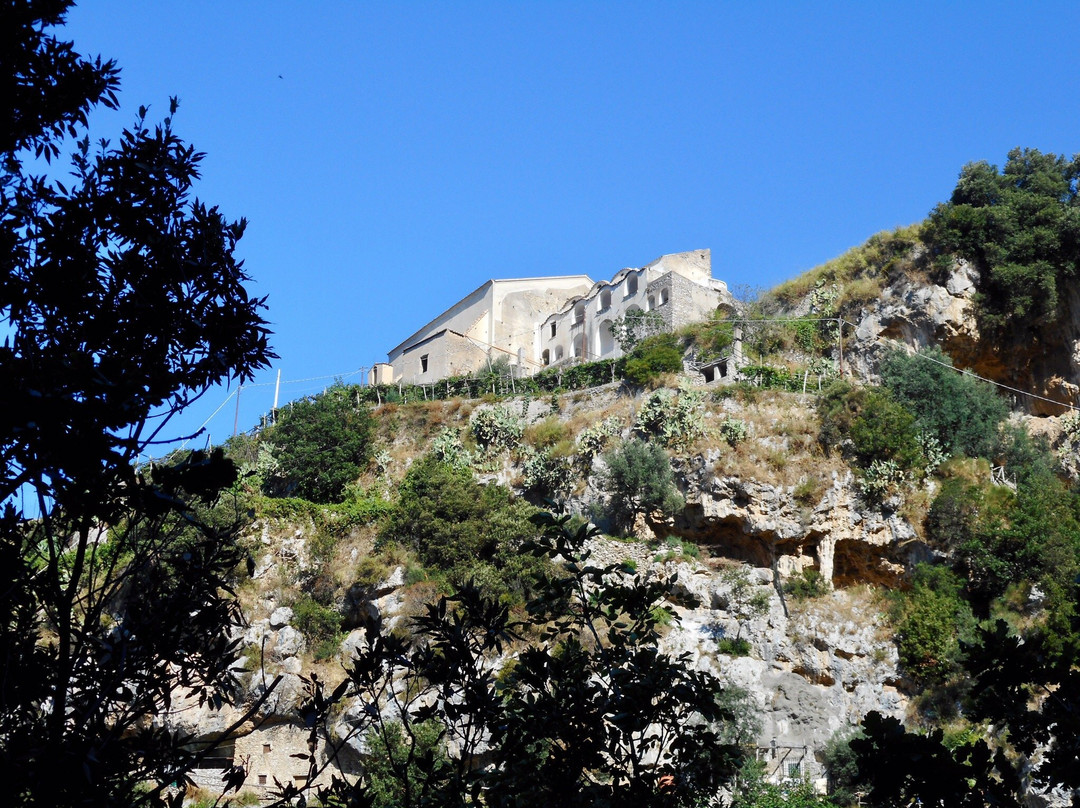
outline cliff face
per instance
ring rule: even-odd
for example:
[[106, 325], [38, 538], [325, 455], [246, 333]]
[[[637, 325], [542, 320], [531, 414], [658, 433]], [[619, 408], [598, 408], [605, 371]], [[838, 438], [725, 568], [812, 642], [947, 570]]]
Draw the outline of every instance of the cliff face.
[[862, 377], [872, 379], [880, 354], [896, 341], [915, 348], [937, 345], [950, 356], [958, 367], [968, 368], [980, 376], [1044, 397], [1015, 396], [1014, 406], [1035, 415], [1060, 415], [1067, 407], [1080, 405], [1080, 289], [1074, 285], [1063, 291], [1063, 316], [1053, 325], [1014, 326], [991, 335], [981, 334], [975, 311], [977, 269], [960, 260], [943, 285], [902, 276], [886, 287], [877, 303], [863, 309], [852, 341], [846, 348], [853, 372]]

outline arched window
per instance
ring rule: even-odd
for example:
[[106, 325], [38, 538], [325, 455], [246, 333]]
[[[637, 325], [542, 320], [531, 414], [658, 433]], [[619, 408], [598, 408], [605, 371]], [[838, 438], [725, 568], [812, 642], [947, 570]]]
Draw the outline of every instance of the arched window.
[[600, 299], [600, 309], [603, 310], [609, 308], [611, 305], [611, 294], [610, 289], [605, 289], [601, 292]]
[[659, 293], [659, 305], [663, 305], [667, 303], [669, 298], [669, 293], [667, 288], [662, 288]]
[[542, 364], [546, 366], [550, 364], [550, 352], [548, 349], [544, 349], [542, 353]]
[[572, 348], [572, 356], [575, 358], [584, 358], [585, 350], [585, 334], [584, 332], [577, 334], [574, 338]]
[[574, 324], [577, 325], [584, 323], [585, 319], [585, 302], [580, 302], [576, 304], [574, 311]]
[[626, 296], [632, 296], [637, 294], [638, 290], [638, 276], [635, 274], [631, 274], [627, 276], [626, 283]]
[[612, 324], [612, 320], [605, 320], [599, 325], [598, 332], [598, 342], [600, 349], [599, 353], [602, 357], [606, 357], [614, 353], [615, 349], [615, 342], [614, 335], [611, 329]]
[[656, 308], [656, 300], [654, 295], [649, 295], [647, 299], [646, 311], [651, 311]]

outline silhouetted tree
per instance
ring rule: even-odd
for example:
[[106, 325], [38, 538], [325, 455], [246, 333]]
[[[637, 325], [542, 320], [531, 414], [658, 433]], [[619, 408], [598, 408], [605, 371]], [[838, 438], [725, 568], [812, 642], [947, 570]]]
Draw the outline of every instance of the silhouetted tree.
[[[708, 804], [743, 762], [740, 747], [725, 741], [733, 714], [722, 698], [723, 684], [710, 674], [693, 668], [687, 655], [670, 656], [659, 649], [660, 600], [667, 582], [621, 579], [624, 568], [591, 565], [586, 544], [598, 531], [568, 528], [568, 518], [542, 514], [532, 519], [545, 533], [525, 550], [566, 563], [563, 571], [538, 587], [523, 621], [514, 620], [508, 606], [469, 586], [431, 606], [415, 623], [413, 639], [399, 632], [372, 634], [356, 656], [347, 679], [325, 704], [346, 699], [345, 722], [367, 739], [368, 748], [391, 750], [356, 783], [339, 782], [319, 797], [329, 805], [486, 806], [684, 806]], [[493, 664], [516, 645], [524, 647], [500, 668]]]
[[[237, 475], [220, 452], [190, 454], [153, 470], [137, 460], [169, 437], [173, 417], [212, 385], [249, 377], [271, 360], [263, 299], [250, 297], [234, 248], [245, 227], [190, 196], [202, 155], [174, 134], [170, 116], [151, 126], [145, 108], [116, 141], [91, 146], [86, 115], [96, 105], [114, 106], [119, 74], [114, 63], [84, 58], [53, 33], [71, 4], [62, 0], [10, 1], [0, 5], [0, 93], [5, 99], [0, 116], [0, 327], [0, 385], [5, 393], [0, 415], [0, 503], [0, 776], [9, 804], [55, 806], [157, 803], [169, 783], [182, 783], [200, 755], [162, 720], [181, 696], [217, 705], [227, 697], [235, 646], [225, 632], [241, 618], [228, 586], [242, 557], [231, 520], [206, 520], [199, 515]], [[69, 175], [60, 181], [42, 166], [72, 147]]]

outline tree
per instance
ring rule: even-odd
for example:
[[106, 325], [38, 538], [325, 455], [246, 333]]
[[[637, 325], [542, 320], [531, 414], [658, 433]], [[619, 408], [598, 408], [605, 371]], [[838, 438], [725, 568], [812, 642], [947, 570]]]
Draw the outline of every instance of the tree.
[[683, 507], [683, 500], [675, 487], [669, 458], [661, 445], [635, 438], [624, 443], [604, 455], [606, 470], [602, 478], [603, 487], [612, 495], [612, 504], [619, 518], [631, 521], [638, 514], [658, 510], [671, 514]]
[[[52, 33], [71, 4], [60, 0], [7, 3], [0, 12], [0, 78], [8, 100], [0, 117], [0, 318], [6, 339], [0, 349], [0, 379], [6, 394], [0, 421], [0, 503], [0, 776], [14, 805], [130, 805], [161, 802], [168, 783], [182, 783], [201, 755], [181, 735], [155, 722], [181, 697], [219, 705], [229, 694], [235, 646], [226, 633], [240, 616], [229, 590], [235, 567], [243, 561], [232, 520], [209, 520], [206, 506], [236, 479], [236, 471], [220, 451], [191, 453], [168, 464], [139, 465], [136, 460], [167, 440], [173, 417], [213, 385], [250, 376], [272, 358], [261, 298], [250, 297], [245, 273], [233, 250], [245, 227], [190, 196], [202, 155], [172, 132], [172, 115], [151, 127], [144, 108], [116, 142], [91, 147], [86, 115], [96, 105], [114, 106], [119, 73], [113, 63], [86, 59]], [[71, 136], [75, 141], [69, 179], [32, 175], [24, 167], [33, 154], [52, 162]]]
[[[347, 722], [374, 747], [392, 751], [356, 784], [340, 782], [319, 797], [327, 804], [383, 805], [382, 794], [395, 794], [399, 806], [437, 805], [696, 806], [714, 796], [742, 763], [739, 747], [724, 742], [724, 723], [734, 716], [721, 704], [722, 686], [712, 675], [693, 669], [688, 655], [672, 657], [659, 650], [658, 617], [667, 582], [623, 581], [620, 565], [592, 566], [586, 544], [598, 531], [568, 528], [569, 518], [540, 514], [534, 520], [544, 534], [525, 550], [565, 564], [562, 573], [548, 577], [529, 603], [525, 621], [512, 621], [509, 609], [469, 585], [434, 604], [415, 623], [413, 640], [396, 634], [371, 635], [355, 659], [347, 680], [326, 703], [349, 699]], [[435, 718], [442, 722], [441, 742], [435, 744], [427, 730]], [[492, 660], [507, 656], [512, 643], [522, 649], [499, 669]], [[482, 752], [488, 765], [473, 765]]]
[[983, 161], [965, 165], [949, 202], [937, 206], [931, 215], [923, 237], [940, 260], [950, 264], [953, 253], [968, 259], [980, 270], [978, 286], [983, 324], [999, 326], [1017, 320], [1052, 322], [1059, 316], [1063, 282], [1078, 277], [1080, 266], [1080, 155], [1071, 159], [1031, 149], [1010, 150], [1003, 171]]

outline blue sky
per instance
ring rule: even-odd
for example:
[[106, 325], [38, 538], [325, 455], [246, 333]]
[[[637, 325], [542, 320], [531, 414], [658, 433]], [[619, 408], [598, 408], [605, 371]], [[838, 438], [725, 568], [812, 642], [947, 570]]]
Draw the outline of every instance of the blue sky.
[[[586, 272], [596, 280], [670, 252], [711, 247], [715, 275], [731, 284], [772, 285], [843, 252], [878, 231], [920, 220], [950, 193], [962, 164], [980, 159], [1000, 164], [1015, 145], [1070, 155], [1080, 150], [1080, 55], [1076, 47], [1080, 3], [480, 2], [237, 2], [88, 0], [73, 11], [63, 32], [83, 52], [115, 58], [122, 69], [121, 111], [94, 115], [92, 137], [112, 136], [145, 104], [164, 116], [170, 94], [180, 97], [177, 132], [206, 153], [199, 197], [251, 222], [239, 248], [258, 294], [268, 294], [278, 363], [240, 396], [240, 429], [248, 428], [271, 406], [277, 366], [286, 381], [343, 375], [385, 359], [389, 348], [488, 278]], [[235, 411], [231, 401], [209, 424], [215, 442], [231, 434]], [[214, 390], [184, 421], [197, 427], [226, 398]], [[329, 378], [283, 385], [282, 400], [319, 391]]]

